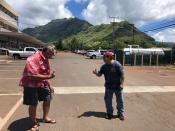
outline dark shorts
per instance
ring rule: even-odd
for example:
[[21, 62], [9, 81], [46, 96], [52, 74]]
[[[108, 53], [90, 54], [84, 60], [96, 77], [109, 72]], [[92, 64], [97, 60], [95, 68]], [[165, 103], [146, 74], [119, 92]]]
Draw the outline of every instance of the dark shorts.
[[42, 88], [38, 88], [24, 87], [23, 98], [23, 104], [26, 105], [31, 105], [36, 106], [38, 103], [38, 101], [51, 101], [52, 99], [52, 95], [49, 88], [47, 87]]

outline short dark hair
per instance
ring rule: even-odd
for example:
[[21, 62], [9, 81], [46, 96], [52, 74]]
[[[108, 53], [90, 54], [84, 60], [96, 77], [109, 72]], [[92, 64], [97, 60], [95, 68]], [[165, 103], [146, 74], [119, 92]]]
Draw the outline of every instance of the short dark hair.
[[43, 52], [47, 52], [48, 50], [47, 46], [46, 48], [45, 46], [42, 50]]
[[45, 45], [47, 46], [43, 47], [42, 51], [45, 52], [49, 52], [47, 51], [52, 50], [53, 52], [54, 48], [50, 45]]

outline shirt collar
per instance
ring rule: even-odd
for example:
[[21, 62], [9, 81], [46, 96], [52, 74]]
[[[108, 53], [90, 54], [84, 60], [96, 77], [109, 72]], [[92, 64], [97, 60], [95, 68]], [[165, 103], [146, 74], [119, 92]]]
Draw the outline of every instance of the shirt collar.
[[46, 59], [42, 53], [43, 52], [39, 52], [40, 56], [44, 59], [42, 60], [46, 60]]

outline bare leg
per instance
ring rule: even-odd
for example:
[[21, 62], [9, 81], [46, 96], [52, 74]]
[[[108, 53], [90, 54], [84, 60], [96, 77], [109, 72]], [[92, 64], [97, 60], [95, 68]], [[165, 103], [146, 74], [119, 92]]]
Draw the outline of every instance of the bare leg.
[[50, 101], [44, 101], [43, 104], [43, 119], [46, 120], [50, 120], [48, 116], [49, 115], [50, 105]]
[[29, 106], [29, 111], [28, 109], [29, 113], [29, 117], [31, 118], [33, 122], [37, 122], [36, 119], [36, 114], [37, 106]]
[[37, 106], [29, 106], [29, 111], [28, 109], [29, 113], [29, 117], [32, 119], [33, 125], [33, 127], [29, 130], [32, 131], [38, 131], [39, 129], [39, 125], [36, 119], [36, 114]]
[[44, 101], [43, 104], [43, 120], [47, 123], [55, 124], [56, 122], [56, 121], [51, 119], [50, 117], [49, 119], [49, 115], [50, 105], [50, 101]]

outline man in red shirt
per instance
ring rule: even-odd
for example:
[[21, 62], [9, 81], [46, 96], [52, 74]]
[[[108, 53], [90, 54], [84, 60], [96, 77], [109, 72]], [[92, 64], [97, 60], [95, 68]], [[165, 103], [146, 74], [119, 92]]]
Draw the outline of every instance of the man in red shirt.
[[49, 61], [50, 57], [51, 59], [54, 54], [54, 50], [51, 48], [53, 47], [45, 47], [41, 52], [37, 52], [33, 55], [28, 58], [24, 69], [23, 75], [20, 81], [20, 87], [21, 85], [24, 89], [23, 104], [24, 104], [29, 106], [29, 116], [32, 120], [34, 124], [32, 128], [30, 129], [33, 131], [38, 130], [39, 125], [36, 118], [36, 111], [38, 103], [38, 101], [43, 101], [43, 122], [48, 123], [52, 123], [52, 124], [56, 123], [56, 121], [49, 118], [48, 116], [50, 108], [50, 103], [52, 99], [52, 94], [54, 93], [54, 89], [51, 85], [50, 83], [50, 79], [54, 78], [55, 76], [54, 72], [51, 72]]

